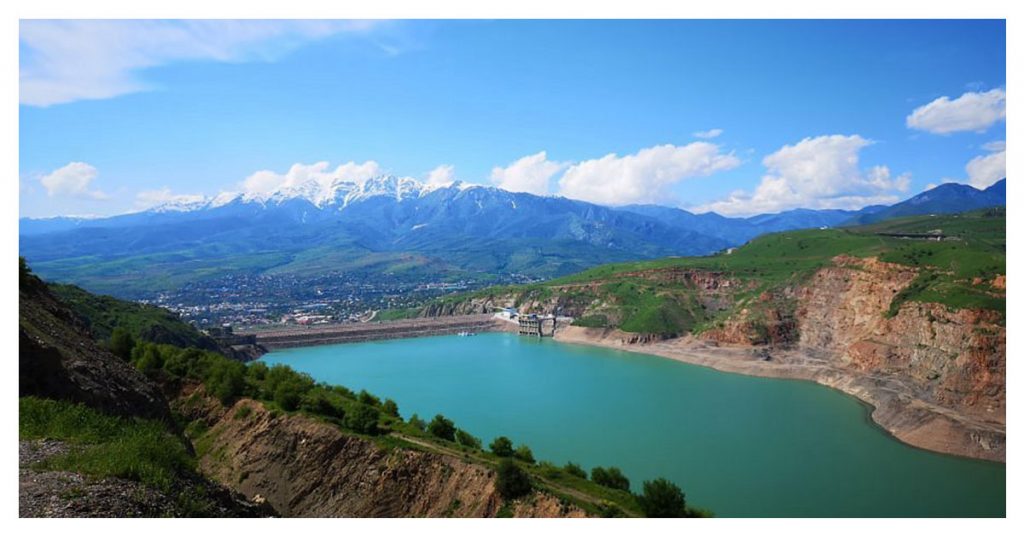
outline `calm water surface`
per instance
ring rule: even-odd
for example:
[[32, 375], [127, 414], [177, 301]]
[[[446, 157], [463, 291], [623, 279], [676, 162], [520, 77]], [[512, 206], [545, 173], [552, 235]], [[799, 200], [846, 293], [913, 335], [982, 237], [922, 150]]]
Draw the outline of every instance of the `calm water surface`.
[[637, 491], [642, 481], [664, 475], [684, 488], [689, 503], [713, 510], [718, 516], [1003, 516], [1005, 511], [1005, 465], [926, 452], [898, 442], [870, 421], [869, 408], [850, 396], [809, 382], [759, 378], [719, 372], [658, 357], [495, 333], [466, 337], [449, 336], [279, 350], [262, 357], [267, 364], [285, 363], [322, 381], [395, 399], [404, 417], [417, 413], [426, 420], [440, 412], [487, 443], [499, 434], [530, 445], [536, 458], [562, 464], [571, 459], [588, 469], [596, 465], [621, 467]]

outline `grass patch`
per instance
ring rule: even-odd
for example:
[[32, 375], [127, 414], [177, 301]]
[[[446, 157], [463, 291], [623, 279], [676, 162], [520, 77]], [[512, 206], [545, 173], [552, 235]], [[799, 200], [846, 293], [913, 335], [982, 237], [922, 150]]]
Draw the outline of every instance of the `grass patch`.
[[47, 459], [38, 465], [41, 469], [74, 471], [97, 477], [117, 477], [136, 481], [166, 491], [170, 490], [177, 476], [194, 471], [195, 463], [181, 439], [168, 432], [163, 423], [148, 420], [123, 418], [106, 415], [81, 405], [63, 401], [24, 397], [19, 400], [19, 439], [56, 439], [68, 442], [75, 447], [68, 453]]

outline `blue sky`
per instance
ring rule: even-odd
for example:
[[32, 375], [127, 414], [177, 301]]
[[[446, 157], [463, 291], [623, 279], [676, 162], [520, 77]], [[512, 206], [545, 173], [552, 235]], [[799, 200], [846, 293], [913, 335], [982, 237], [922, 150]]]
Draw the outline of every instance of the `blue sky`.
[[20, 215], [118, 214], [176, 199], [281, 187], [309, 178], [337, 175], [357, 180], [377, 171], [439, 182], [456, 179], [609, 204], [651, 202], [738, 215], [796, 208], [851, 208], [905, 198], [947, 180], [984, 186], [1005, 175], [1005, 23], [1000, 21], [426, 21], [341, 22], [22, 21], [21, 26]]

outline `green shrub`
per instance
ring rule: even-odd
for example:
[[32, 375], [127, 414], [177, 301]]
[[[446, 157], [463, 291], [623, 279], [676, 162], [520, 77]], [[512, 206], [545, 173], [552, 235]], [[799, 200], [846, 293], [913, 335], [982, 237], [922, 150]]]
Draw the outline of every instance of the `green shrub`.
[[450, 441], [455, 441], [455, 426], [453, 422], [442, 415], [438, 413], [428, 425], [427, 428], [428, 433], [436, 437]]
[[481, 440], [478, 438], [461, 429], [457, 429], [455, 433], [455, 439], [458, 444], [474, 449], [481, 449]]
[[408, 422], [411, 426], [421, 431], [425, 431], [426, 427], [426, 422], [421, 419], [417, 414], [413, 414], [410, 418]]
[[272, 400], [286, 411], [292, 411], [298, 408], [304, 396], [317, 386], [308, 374], [299, 373], [287, 366], [281, 365], [275, 365], [267, 370], [263, 381], [254, 383], [255, 394], [260, 398]]
[[[171, 352], [165, 357], [163, 366], [164, 370], [174, 377], [181, 379], [188, 377], [197, 379], [201, 379], [209, 367], [212, 360], [209, 355], [201, 350], [190, 348]], [[217, 359], [224, 359], [218, 355]]]
[[564, 465], [563, 469], [567, 474], [583, 479], [587, 479], [587, 473], [581, 466], [570, 461]]
[[525, 444], [521, 444], [515, 449], [514, 456], [518, 459], [529, 464], [536, 463], [531, 449]]
[[[381, 405], [380, 399], [371, 394], [365, 390], [361, 390], [358, 395], [358, 400], [359, 402], [367, 405], [376, 407]], [[396, 408], [397, 411], [397, 405]]]
[[563, 476], [562, 469], [550, 462], [546, 461], [542, 461], [537, 464], [537, 468], [544, 477], [557, 480]]
[[652, 481], [643, 482], [643, 493], [637, 496], [637, 500], [642, 510], [647, 517], [657, 518], [686, 517], [687, 511], [684, 493], [678, 486], [664, 478], [659, 478]]
[[511, 440], [504, 436], [499, 436], [490, 443], [489, 448], [495, 455], [502, 457], [510, 457], [514, 455], [513, 444]]
[[136, 343], [131, 333], [126, 329], [122, 327], [116, 327], [112, 332], [109, 343], [109, 347], [112, 353], [126, 361], [131, 360], [131, 353]]
[[382, 406], [383, 412], [387, 415], [397, 418], [400, 418], [399, 409], [397, 404], [393, 399], [387, 398], [384, 402]]
[[252, 409], [250, 405], [246, 404], [240, 407], [235, 413], [233, 419], [236, 420], [244, 420], [252, 413]]
[[603, 467], [594, 467], [591, 472], [591, 480], [595, 483], [610, 488], [628, 491], [630, 486], [628, 478], [624, 476], [619, 468], [615, 467], [601, 468]]
[[137, 352], [139, 345], [133, 350], [132, 355], [137, 369], [147, 375], [152, 377], [155, 373], [163, 367], [163, 358], [157, 345], [147, 343], [141, 346], [141, 351]]
[[509, 500], [524, 496], [528, 494], [532, 491], [532, 484], [526, 471], [513, 461], [509, 459], [504, 459], [498, 464], [497, 469], [496, 488], [498, 492], [504, 499]]
[[346, 415], [344, 419], [344, 425], [351, 430], [361, 433], [371, 435], [375, 435], [379, 433], [379, 411], [375, 408], [358, 402]]
[[241, 362], [225, 359], [219, 359], [212, 363], [204, 380], [206, 386], [210, 393], [217, 397], [222, 403], [226, 403], [243, 394], [246, 386], [245, 379], [246, 372], [245, 367]]
[[607, 501], [602, 501], [598, 506], [598, 513], [603, 518], [621, 518], [628, 517], [622, 509], [617, 504]]
[[302, 395], [299, 390], [295, 389], [295, 385], [283, 384], [279, 384], [274, 392], [273, 401], [286, 411], [292, 411], [297, 410], [302, 399]]
[[343, 404], [340, 396], [329, 390], [320, 387], [316, 387], [302, 397], [299, 408], [303, 410], [314, 414], [337, 419], [343, 419], [345, 415]]
[[255, 383], [265, 381], [269, 368], [264, 361], [257, 361], [250, 364], [247, 368], [247, 376], [249, 380]]
[[579, 318], [572, 321], [573, 326], [600, 328], [608, 327], [609, 323], [607, 315], [595, 314]]

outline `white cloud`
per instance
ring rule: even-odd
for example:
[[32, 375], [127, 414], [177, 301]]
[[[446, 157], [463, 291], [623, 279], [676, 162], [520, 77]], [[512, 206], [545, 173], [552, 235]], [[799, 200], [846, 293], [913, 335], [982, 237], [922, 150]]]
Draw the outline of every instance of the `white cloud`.
[[182, 204], [203, 202], [207, 199], [202, 195], [196, 194], [175, 194], [167, 186], [160, 189], [141, 191], [136, 196], [136, 206], [141, 209], [149, 208], [160, 205], [169, 204]]
[[893, 177], [888, 167], [879, 165], [863, 171], [859, 166], [859, 151], [873, 142], [858, 136], [831, 135], [805, 139], [794, 145], [788, 145], [765, 157], [762, 164], [768, 169], [753, 193], [735, 191], [725, 199], [700, 207], [697, 211], [713, 211], [726, 215], [745, 215], [776, 212], [797, 208], [828, 209], [853, 209], [872, 204], [892, 203], [900, 199], [896, 192], [905, 192], [909, 186], [909, 173]]
[[308, 42], [340, 33], [364, 33], [378, 25], [376, 21], [220, 20], [22, 20], [20, 26], [20, 104], [46, 106], [86, 99], [102, 99], [150, 89], [150, 85], [140, 77], [140, 70], [178, 61], [202, 60], [239, 62], [250, 61], [271, 61]]
[[704, 131], [698, 131], [693, 133], [693, 136], [702, 139], [712, 139], [717, 137], [724, 133], [723, 129], [714, 128], [716, 129], [712, 129]]
[[990, 152], [1001, 152], [1005, 151], [1006, 147], [1006, 142], [1002, 140], [994, 141], [988, 142], [982, 145], [983, 149]]
[[732, 154], [722, 154], [718, 145], [705, 142], [695, 142], [684, 146], [664, 145], [643, 149], [634, 154], [620, 157], [613, 153], [600, 158], [577, 163], [568, 168], [559, 181], [559, 193], [564, 196], [608, 205], [618, 205], [634, 203], [665, 203], [670, 187], [687, 178], [710, 175], [717, 172], [734, 168], [740, 164], [740, 160]]
[[437, 167], [428, 173], [426, 181], [426, 184], [435, 185], [440, 185], [449, 184], [455, 181], [454, 165], [445, 164]]
[[969, 183], [976, 188], [983, 189], [1006, 177], [1006, 161], [1005, 142], [992, 142], [982, 146], [992, 154], [978, 156], [969, 161], [965, 167]]
[[906, 123], [909, 128], [942, 134], [965, 131], [981, 132], [1006, 117], [1006, 95], [1004, 89], [994, 89], [987, 92], [967, 92], [958, 98], [951, 100], [944, 96], [914, 110], [906, 119]]
[[44, 176], [39, 179], [50, 197], [59, 196], [68, 196], [101, 200], [109, 198], [106, 194], [98, 190], [90, 190], [89, 186], [98, 175], [98, 170], [89, 164], [81, 162], [72, 162]]
[[551, 180], [557, 173], [566, 168], [567, 164], [548, 160], [546, 151], [542, 151], [535, 154], [520, 158], [506, 167], [493, 167], [490, 177], [492, 182], [500, 188], [510, 191], [531, 193], [539, 195], [545, 195], [551, 193]]
[[371, 160], [361, 163], [350, 162], [342, 164], [331, 170], [328, 162], [323, 161], [312, 164], [295, 163], [284, 175], [270, 170], [263, 170], [255, 172], [242, 181], [238, 187], [246, 197], [261, 197], [278, 191], [310, 184], [315, 184], [321, 191], [325, 191], [336, 180], [360, 183], [370, 178], [381, 174], [382, 170], [377, 162]]

